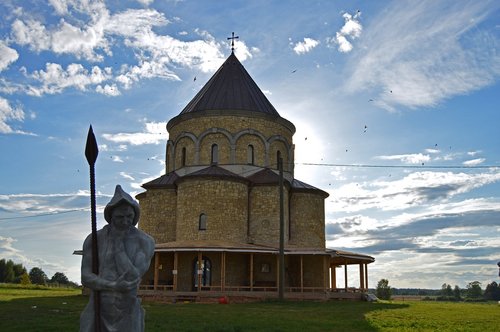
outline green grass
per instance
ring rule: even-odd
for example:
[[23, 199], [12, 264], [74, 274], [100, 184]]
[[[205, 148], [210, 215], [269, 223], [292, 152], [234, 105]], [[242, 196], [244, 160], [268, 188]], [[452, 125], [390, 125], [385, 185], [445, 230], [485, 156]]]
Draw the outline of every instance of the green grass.
[[14, 299], [26, 298], [39, 297], [54, 297], [62, 296], [77, 295], [81, 294], [81, 289], [77, 288], [65, 288], [63, 287], [59, 288], [49, 287], [37, 285], [29, 285], [7, 284], [0, 284], [0, 301], [8, 301]]
[[[374, 303], [346, 301], [342, 302], [270, 302], [222, 305], [218, 304], [165, 304], [143, 303], [146, 313], [146, 331], [305, 331], [309, 332], [320, 331], [475, 331], [486, 332], [500, 331], [500, 306], [496, 303], [462, 303], [440, 302], [386, 302]], [[40, 289], [20, 289], [0, 287], [0, 331], [79, 331], [79, 315], [88, 301], [87, 297], [74, 294], [80, 290]]]

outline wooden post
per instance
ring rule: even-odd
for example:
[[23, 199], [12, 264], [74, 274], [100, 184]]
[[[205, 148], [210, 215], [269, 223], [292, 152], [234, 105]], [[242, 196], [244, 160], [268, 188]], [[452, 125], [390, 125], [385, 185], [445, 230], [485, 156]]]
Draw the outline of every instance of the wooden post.
[[366, 262], [365, 267], [365, 281], [366, 289], [370, 288], [368, 286], [368, 265]]
[[303, 276], [304, 273], [303, 268], [303, 255], [300, 255], [300, 282], [301, 292], [303, 292], [304, 279]]
[[198, 266], [197, 275], [198, 281], [198, 285], [197, 289], [199, 293], [200, 292], [202, 288], [201, 281], [202, 283], [202, 274], [199, 272], [203, 269], [201, 268], [202, 264], [202, 253], [200, 250], [198, 253]]
[[348, 286], [348, 281], [347, 266], [347, 261], [345, 261], [344, 270], [345, 285], [345, 289], [347, 292]]
[[224, 252], [221, 252], [221, 291], [225, 291], [225, 282], [226, 258], [226, 252], [222, 251]]
[[173, 291], [176, 292], [177, 290], [178, 265], [178, 252], [174, 252], [174, 261], [173, 278]]
[[160, 253], [158, 252], [156, 252], [154, 256], [154, 290], [156, 291], [158, 286], [159, 272], [159, 259]]
[[254, 255], [252, 252], [250, 255], [250, 290], [253, 291], [253, 287], [254, 281], [253, 282], [254, 272]]
[[359, 269], [360, 285], [360, 289], [363, 290], [364, 290], [364, 284], [365, 286], [364, 279], [364, 265], [365, 264], [361, 263], [359, 265]]
[[331, 273], [331, 287], [332, 289], [336, 289], [336, 265], [330, 265]]
[[278, 296], [279, 294], [279, 287], [280, 273], [279, 269], [280, 263], [279, 265], [280, 260], [280, 256], [278, 254], [276, 264], [277, 267], [276, 272], [276, 281], [277, 279], [276, 285], [278, 288]]

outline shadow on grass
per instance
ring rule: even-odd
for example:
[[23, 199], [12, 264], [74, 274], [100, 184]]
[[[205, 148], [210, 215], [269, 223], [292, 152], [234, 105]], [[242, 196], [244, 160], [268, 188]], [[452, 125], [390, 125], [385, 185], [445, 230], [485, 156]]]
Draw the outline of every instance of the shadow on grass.
[[[142, 304], [146, 311], [146, 331], [286, 331], [379, 331], [365, 318], [368, 313], [379, 310], [407, 308], [406, 304], [336, 301], [334, 302], [267, 302], [223, 305], [219, 304], [160, 304], [148, 302]], [[71, 296], [40, 297], [15, 299], [8, 301], [0, 301], [0, 331], [79, 331], [79, 316], [88, 301], [88, 296]]]
[[346, 301], [324, 302], [274, 302], [267, 302], [223, 305], [217, 304], [170, 304], [164, 305], [148, 303], [143, 304], [146, 310], [146, 331], [272, 331], [378, 331], [366, 318], [368, 313], [379, 310], [397, 309], [406, 308], [408, 304], [355, 302]]

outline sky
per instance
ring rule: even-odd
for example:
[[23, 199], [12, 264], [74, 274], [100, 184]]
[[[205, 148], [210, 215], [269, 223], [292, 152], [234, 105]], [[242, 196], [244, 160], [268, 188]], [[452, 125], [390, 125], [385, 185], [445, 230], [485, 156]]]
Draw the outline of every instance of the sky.
[[[73, 281], [80, 282], [80, 257], [73, 255], [90, 231], [89, 169], [84, 153], [87, 132], [91, 124], [99, 146], [96, 173], [98, 229], [105, 224], [102, 212], [118, 183], [133, 196], [144, 191], [140, 185], [165, 173], [166, 123], [182, 110], [232, 52], [228, 38], [235, 31], [235, 54], [282, 117], [295, 123], [295, 178], [329, 192], [325, 205], [326, 247], [372, 255], [377, 260], [369, 266], [369, 286], [373, 288], [382, 277], [396, 288], [440, 288], [443, 283], [464, 288], [469, 282], [478, 281], [484, 286], [499, 279], [497, 263], [500, 259], [500, 1], [459, 0], [419, 1], [247, 1], [73, 0], [23, 1], [3, 0], [0, 6], [0, 258], [11, 259], [29, 268], [41, 267], [50, 278], [55, 272], [63, 272]], [[351, 268], [349, 285], [358, 286], [356, 265]], [[338, 287], [343, 287], [343, 273], [338, 273]]]

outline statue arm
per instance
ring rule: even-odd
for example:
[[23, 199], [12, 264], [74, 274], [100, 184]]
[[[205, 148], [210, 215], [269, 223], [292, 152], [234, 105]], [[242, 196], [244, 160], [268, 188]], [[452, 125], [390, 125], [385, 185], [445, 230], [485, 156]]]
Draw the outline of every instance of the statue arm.
[[148, 271], [151, 259], [154, 253], [154, 241], [150, 236], [143, 234], [145, 235], [138, 235], [138, 249], [136, 253], [132, 258], [128, 256], [124, 247], [123, 239], [116, 239], [115, 244], [117, 248], [115, 259], [119, 273], [127, 275], [127, 280], [134, 280], [138, 282], [144, 273]]
[[154, 252], [155, 243], [152, 237], [144, 233], [144, 237], [141, 242], [141, 249], [139, 253], [135, 259], [135, 265], [139, 271], [140, 275], [141, 276], [148, 271]]
[[97, 291], [105, 290], [118, 291], [126, 291], [132, 289], [136, 286], [136, 281], [131, 282], [125, 281], [125, 275], [121, 275], [117, 280], [109, 280], [102, 278], [98, 275], [92, 272], [92, 237], [90, 234], [84, 242], [83, 249], [83, 254], [81, 270], [81, 281], [84, 286]]

